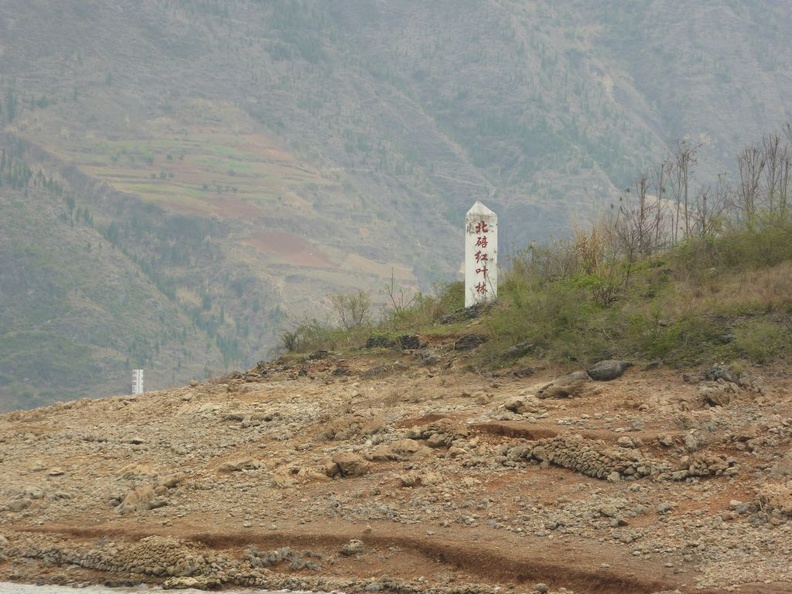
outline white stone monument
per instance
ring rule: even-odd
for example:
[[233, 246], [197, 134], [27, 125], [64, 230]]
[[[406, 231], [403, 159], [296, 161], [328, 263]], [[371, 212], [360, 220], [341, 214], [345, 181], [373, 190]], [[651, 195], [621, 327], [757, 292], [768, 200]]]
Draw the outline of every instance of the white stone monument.
[[134, 369], [133, 372], [133, 381], [132, 394], [135, 395], [141, 394], [144, 392], [143, 385], [143, 378], [144, 376], [143, 369]]
[[465, 308], [497, 298], [497, 215], [478, 200], [466, 214], [465, 239]]

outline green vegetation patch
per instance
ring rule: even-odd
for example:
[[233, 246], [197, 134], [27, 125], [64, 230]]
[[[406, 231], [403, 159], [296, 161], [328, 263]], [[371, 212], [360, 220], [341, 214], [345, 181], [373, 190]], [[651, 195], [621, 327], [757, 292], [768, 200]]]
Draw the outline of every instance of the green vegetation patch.
[[54, 386], [73, 387], [85, 384], [85, 374], [91, 369], [92, 348], [43, 331], [29, 331], [27, 332], [10, 332], [0, 336], [0, 374], [21, 378], [27, 378], [32, 384]]
[[779, 359], [788, 359], [792, 354], [792, 326], [789, 319], [774, 319], [770, 317], [761, 317], [745, 320], [735, 326], [733, 336], [733, 346], [736, 354], [745, 359], [761, 364], [770, 363]]

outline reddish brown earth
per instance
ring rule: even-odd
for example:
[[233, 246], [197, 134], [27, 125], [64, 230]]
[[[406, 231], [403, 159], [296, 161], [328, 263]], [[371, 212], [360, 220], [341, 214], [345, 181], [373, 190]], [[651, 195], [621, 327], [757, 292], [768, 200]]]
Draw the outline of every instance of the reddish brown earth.
[[[755, 368], [738, 381], [702, 381], [697, 370], [643, 369], [637, 364], [613, 381], [585, 381], [571, 397], [539, 399], [535, 395], [564, 371], [541, 369], [529, 376], [525, 363], [492, 375], [472, 372], [468, 354], [453, 350], [452, 338], [415, 350], [384, 349], [353, 356], [326, 354], [275, 361], [244, 373], [169, 391], [74, 402], [0, 416], [0, 580], [66, 583], [144, 583], [203, 587], [279, 587], [351, 591], [446, 592], [771, 592], [792, 592], [792, 455], [792, 382], [786, 369]], [[604, 464], [605, 478], [592, 476]]]
[[329, 258], [322, 252], [320, 247], [304, 239], [290, 233], [271, 231], [265, 229], [252, 234], [243, 243], [252, 247], [263, 253], [273, 253], [278, 255], [287, 263], [299, 266], [305, 266], [321, 268], [331, 268], [335, 266]]

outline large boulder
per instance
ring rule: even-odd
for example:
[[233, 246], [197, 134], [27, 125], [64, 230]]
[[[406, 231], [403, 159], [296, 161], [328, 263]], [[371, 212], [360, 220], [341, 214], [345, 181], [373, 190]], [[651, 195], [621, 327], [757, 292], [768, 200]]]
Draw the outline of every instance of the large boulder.
[[474, 349], [484, 343], [488, 341], [488, 337], [484, 335], [474, 334], [467, 334], [459, 337], [459, 338], [454, 345], [454, 350], [459, 351], [465, 351]]
[[264, 463], [258, 460], [251, 458], [243, 458], [237, 460], [229, 461], [222, 464], [218, 467], [218, 472], [225, 473], [238, 472], [246, 470], [257, 470], [267, 467]]
[[792, 449], [791, 449], [774, 463], [770, 470], [770, 476], [775, 479], [782, 480], [792, 476]]
[[503, 405], [505, 409], [517, 414], [533, 414], [538, 412], [541, 406], [536, 397], [535, 396], [524, 396], [514, 396], [507, 399]]
[[736, 397], [737, 393], [736, 384], [730, 383], [723, 380], [707, 381], [698, 384], [698, 393], [701, 401], [704, 405], [725, 407]]
[[8, 502], [5, 506], [0, 507], [0, 511], [20, 512], [25, 510], [31, 506], [31, 500], [28, 498], [20, 498]]
[[147, 511], [167, 505], [167, 501], [161, 498], [157, 497], [154, 488], [150, 485], [145, 485], [131, 491], [126, 495], [121, 503], [116, 509], [117, 513], [124, 515], [139, 512]]
[[632, 363], [616, 360], [605, 360], [597, 363], [591, 368], [587, 370], [587, 373], [592, 380], [599, 381], [609, 381], [620, 377], [628, 368], [632, 366]]
[[216, 577], [208, 576], [200, 576], [196, 577], [171, 577], [164, 581], [162, 585], [163, 590], [181, 589], [202, 590], [216, 590], [222, 586], [222, 580]]
[[537, 398], [542, 399], [568, 398], [581, 396], [585, 391], [591, 379], [587, 373], [583, 371], [577, 371], [560, 377], [539, 389], [536, 395]]
[[326, 474], [331, 477], [342, 477], [340, 478], [363, 476], [369, 471], [369, 463], [363, 458], [356, 454], [348, 452], [339, 452], [332, 459], [332, 463], [326, 467]]
[[373, 461], [392, 461], [397, 460], [402, 461], [417, 458], [424, 458], [432, 455], [432, 450], [421, 442], [411, 439], [401, 439], [388, 444], [381, 444], [375, 447], [366, 454], [366, 458]]
[[447, 418], [443, 418], [421, 427], [412, 428], [408, 433], [407, 437], [414, 440], [425, 440], [426, 445], [432, 448], [450, 447], [452, 443], [458, 439], [466, 439], [468, 435], [468, 429], [459, 423]]

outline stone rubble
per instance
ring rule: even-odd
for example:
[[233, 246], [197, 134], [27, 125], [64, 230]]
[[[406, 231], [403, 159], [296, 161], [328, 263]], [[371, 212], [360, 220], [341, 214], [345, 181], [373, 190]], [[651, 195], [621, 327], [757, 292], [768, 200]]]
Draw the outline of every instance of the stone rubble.
[[[628, 582], [633, 591], [744, 591], [773, 593], [792, 590], [792, 383], [780, 370], [776, 379], [733, 375], [723, 366], [684, 378], [672, 370], [643, 370], [618, 362], [599, 367], [622, 372], [609, 380], [577, 379], [509, 375], [483, 376], [470, 372], [452, 342], [343, 359], [332, 353], [258, 364], [253, 370], [165, 392], [62, 403], [0, 417], [0, 580], [66, 583], [138, 580], [171, 589], [237, 587], [358, 592], [616, 592]], [[546, 397], [549, 386], [570, 387], [570, 381], [585, 385], [572, 396]], [[440, 354], [437, 365], [426, 364], [425, 350]], [[366, 373], [379, 364], [391, 370], [387, 375]], [[565, 557], [570, 545], [583, 553]]]

